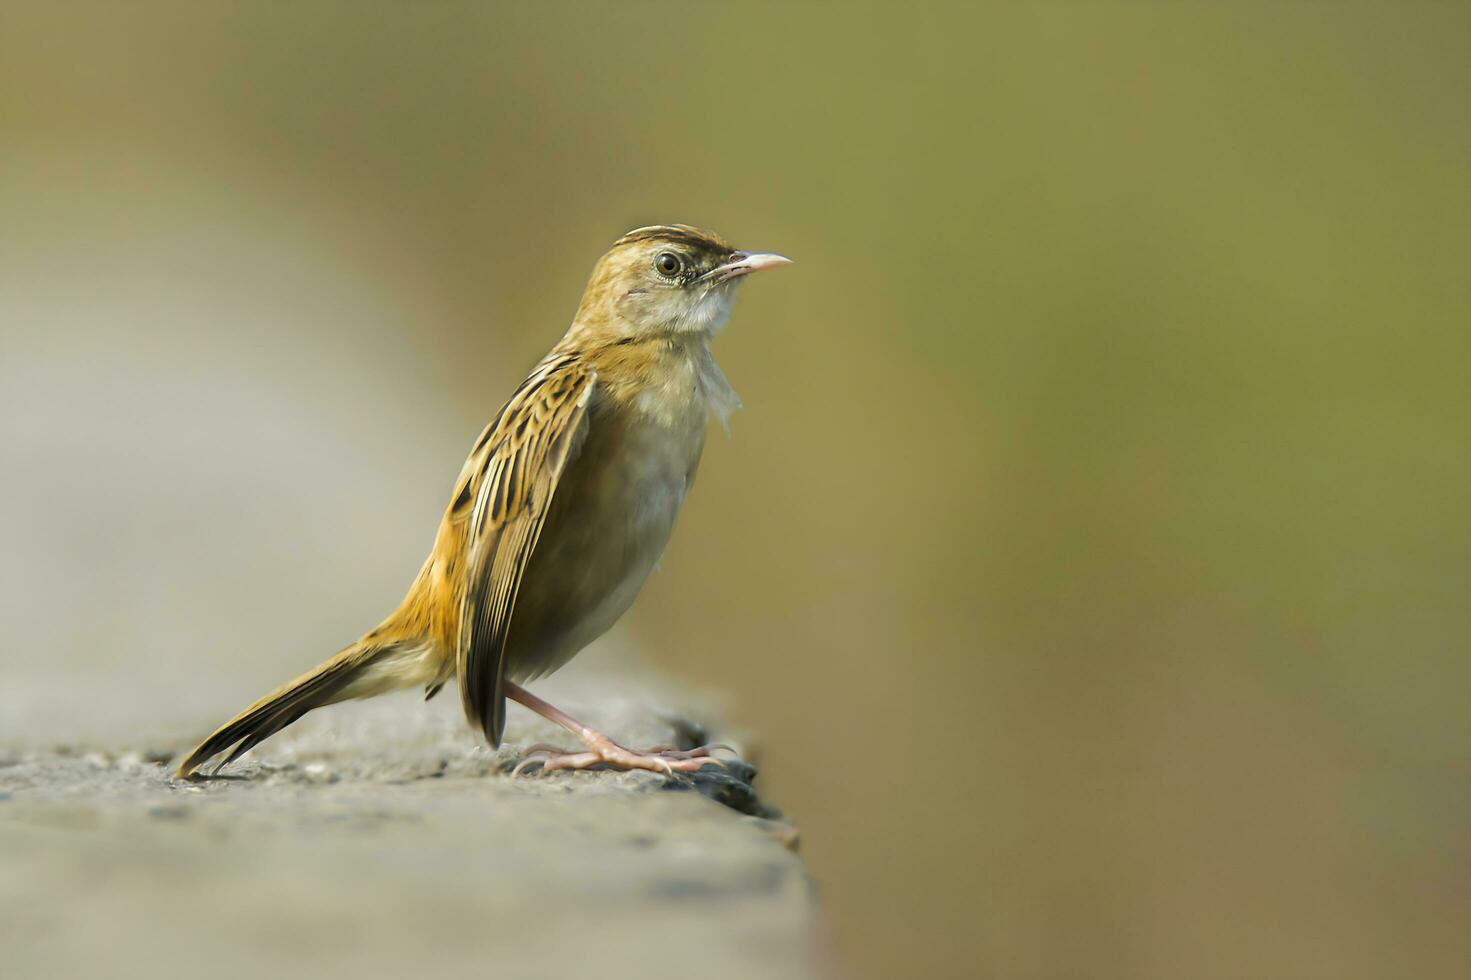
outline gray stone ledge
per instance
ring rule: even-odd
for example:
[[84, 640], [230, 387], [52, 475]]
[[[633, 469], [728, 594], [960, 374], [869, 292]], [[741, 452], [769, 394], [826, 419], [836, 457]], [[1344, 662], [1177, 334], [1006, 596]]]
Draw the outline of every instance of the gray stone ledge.
[[[243, 758], [224, 779], [182, 783], [168, 774], [188, 740], [134, 738], [99, 744], [0, 749], [0, 944], [7, 976], [182, 976], [691, 977], [808, 978], [824, 973], [810, 883], [794, 848], [795, 831], [739, 784], [740, 770], [672, 782], [653, 773], [584, 772], [508, 778], [520, 745], [565, 739], [523, 711], [513, 715], [509, 744], [493, 753], [466, 730], [450, 695], [427, 707], [400, 696], [321, 710]], [[589, 678], [581, 690], [557, 684], [561, 701], [627, 744], [668, 741], [689, 723], [666, 690], [657, 702], [611, 694], [604, 682]]]

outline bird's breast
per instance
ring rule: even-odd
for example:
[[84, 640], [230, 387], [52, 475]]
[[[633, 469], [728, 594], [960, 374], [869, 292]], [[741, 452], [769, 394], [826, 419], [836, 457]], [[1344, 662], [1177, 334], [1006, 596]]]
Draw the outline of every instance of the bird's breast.
[[590, 408], [587, 433], [577, 457], [569, 462], [557, 486], [545, 524], [527, 568], [513, 613], [507, 648], [507, 669], [512, 679], [525, 679], [554, 670], [613, 624], [628, 609], [665, 548], [696, 469], [704, 441], [706, 407], [692, 403], [686, 408], [663, 405], [658, 412], [645, 411], [633, 400], [596, 399]]

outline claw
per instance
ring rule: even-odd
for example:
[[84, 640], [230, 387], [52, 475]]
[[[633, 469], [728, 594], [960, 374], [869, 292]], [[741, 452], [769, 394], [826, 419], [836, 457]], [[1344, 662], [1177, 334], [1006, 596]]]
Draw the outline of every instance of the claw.
[[675, 759], [687, 759], [702, 758], [724, 766], [723, 762], [712, 755], [715, 750], [723, 749], [736, 754], [735, 749], [726, 743], [713, 743], [686, 750], [677, 750], [667, 746], [659, 746], [647, 750], [647, 754], [655, 754]]
[[548, 760], [567, 754], [561, 747], [543, 743], [537, 743], [528, 748], [522, 758], [510, 772], [512, 778], [519, 776], [529, 765], [535, 762], [541, 762], [544, 770]]
[[512, 779], [520, 776], [527, 766], [539, 761], [545, 766], [545, 759], [539, 759], [536, 755], [528, 755], [515, 765], [509, 774]]

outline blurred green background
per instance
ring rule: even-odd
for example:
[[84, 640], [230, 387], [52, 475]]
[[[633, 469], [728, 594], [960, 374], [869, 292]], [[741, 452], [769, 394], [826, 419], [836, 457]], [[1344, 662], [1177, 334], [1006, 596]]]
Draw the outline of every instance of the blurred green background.
[[628, 227], [684, 221], [796, 257], [798, 266], [749, 285], [715, 351], [747, 406], [712, 443], [675, 540], [625, 628], [670, 673], [727, 692], [733, 717], [762, 736], [765, 791], [799, 822], [841, 960], [855, 977], [1451, 977], [1471, 971], [1471, 288], [1471, 9], [1463, 4], [1008, 4], [959, 10], [747, 3], [714, 5], [216, 4], [0, 6], [0, 620], [5, 624], [3, 736], [21, 739], [42, 716], [78, 732], [118, 715], [211, 722], [354, 637], [393, 607], [423, 556], [466, 448], [522, 374], [564, 330], [595, 257]]

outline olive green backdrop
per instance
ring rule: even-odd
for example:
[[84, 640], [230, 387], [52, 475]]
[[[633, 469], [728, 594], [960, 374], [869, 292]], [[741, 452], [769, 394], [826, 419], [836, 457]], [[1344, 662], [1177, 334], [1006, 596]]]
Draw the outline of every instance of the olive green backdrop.
[[43, 719], [77, 733], [117, 717], [166, 717], [181, 741], [209, 722], [341, 645], [391, 609], [423, 556], [463, 453], [518, 379], [565, 327], [595, 256], [629, 226], [693, 222], [799, 263], [748, 285], [716, 352], [747, 405], [712, 442], [682, 525], [624, 632], [670, 672], [725, 692], [734, 718], [763, 736], [763, 784], [800, 824], [840, 957], [855, 977], [1451, 977], [1471, 970], [1471, 288], [1471, 17], [1465, 4], [1008, 4], [960, 9], [740, 2], [714, 4], [217, 4], [0, 6], [0, 619], [7, 635], [0, 735], [23, 739]]

